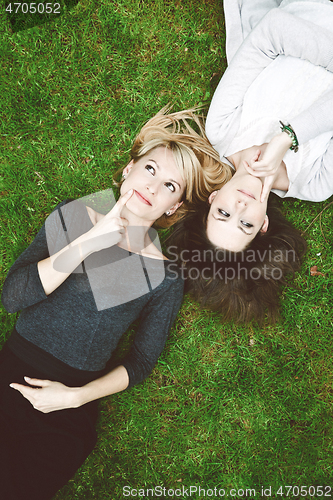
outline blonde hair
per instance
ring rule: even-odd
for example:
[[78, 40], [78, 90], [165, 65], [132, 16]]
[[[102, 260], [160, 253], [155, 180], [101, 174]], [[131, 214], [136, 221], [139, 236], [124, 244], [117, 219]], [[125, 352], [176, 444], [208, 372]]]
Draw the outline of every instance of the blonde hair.
[[[182, 198], [183, 204], [170, 216], [163, 215], [154, 223], [160, 227], [169, 227], [184, 216], [191, 204], [206, 200], [212, 191], [220, 189], [232, 176], [230, 167], [220, 161], [218, 153], [213, 149], [206, 136], [204, 129], [204, 117], [196, 114], [196, 108], [169, 114], [170, 107], [164, 107], [142, 127], [134, 142], [130, 153], [132, 158], [135, 162], [155, 148], [165, 147], [171, 150], [174, 156], [176, 164], [186, 184], [185, 190]], [[116, 172], [114, 178], [118, 177], [122, 169]], [[119, 187], [122, 182], [114, 182]]]

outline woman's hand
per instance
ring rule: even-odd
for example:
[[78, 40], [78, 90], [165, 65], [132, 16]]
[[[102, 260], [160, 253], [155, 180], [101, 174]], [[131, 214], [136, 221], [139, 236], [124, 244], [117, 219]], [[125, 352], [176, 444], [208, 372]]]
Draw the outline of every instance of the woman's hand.
[[284, 156], [292, 144], [292, 140], [287, 133], [283, 132], [273, 137], [262, 154], [259, 148], [256, 153], [249, 163], [245, 162], [244, 161], [246, 170], [253, 176], [266, 178], [263, 181], [263, 187], [261, 195], [261, 203], [267, 199], [279, 172]]
[[80, 236], [68, 245], [55, 254], [38, 262], [38, 272], [46, 295], [49, 295], [62, 284], [73, 271], [80, 265], [82, 261], [92, 253], [110, 247], [119, 243], [128, 223], [126, 219], [121, 218], [121, 212], [123, 208], [133, 194], [133, 190], [130, 190], [123, 196], [118, 201], [109, 213], [104, 216], [101, 220], [97, 222], [93, 228]]
[[134, 190], [130, 189], [127, 193], [120, 197], [115, 205], [101, 220], [96, 223], [94, 227], [82, 236], [82, 247], [90, 253], [98, 251], [110, 247], [119, 243], [126, 229], [128, 222], [126, 219], [121, 217], [122, 210], [133, 194]]
[[66, 386], [62, 383], [46, 380], [24, 377], [25, 381], [31, 385], [27, 386], [21, 384], [15, 383], [10, 384], [10, 387], [20, 392], [32, 405], [35, 409], [43, 413], [49, 413], [53, 411], [79, 407], [80, 405], [78, 396], [80, 388], [73, 388]]

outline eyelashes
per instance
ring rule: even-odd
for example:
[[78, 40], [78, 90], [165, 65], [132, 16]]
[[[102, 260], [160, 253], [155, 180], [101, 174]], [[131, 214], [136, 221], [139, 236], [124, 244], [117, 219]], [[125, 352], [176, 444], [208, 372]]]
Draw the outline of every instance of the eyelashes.
[[254, 227], [253, 226], [253, 224], [247, 222], [240, 220], [242, 221], [240, 221], [242, 225], [248, 228]]
[[147, 164], [145, 167], [145, 169], [151, 173], [153, 174], [151, 175], [155, 175], [155, 168], [151, 165]]
[[[224, 210], [219, 208], [218, 209], [218, 213], [224, 217], [226, 218], [230, 217], [230, 214]], [[240, 220], [241, 225], [247, 228], [252, 228], [253, 226], [254, 225], [250, 223], [242, 220]]]
[[[173, 194], [176, 190], [176, 188], [173, 183], [169, 182], [167, 182], [164, 184]], [[154, 176], [155, 175], [156, 169], [151, 165], [147, 164], [144, 168]]]
[[172, 183], [168, 182], [165, 184], [168, 188], [168, 190], [169, 188], [171, 192], [175, 192], [176, 190], [175, 186], [172, 184]]
[[218, 207], [218, 212], [223, 216], [227, 218], [230, 217], [230, 214], [227, 212], [219, 208]]

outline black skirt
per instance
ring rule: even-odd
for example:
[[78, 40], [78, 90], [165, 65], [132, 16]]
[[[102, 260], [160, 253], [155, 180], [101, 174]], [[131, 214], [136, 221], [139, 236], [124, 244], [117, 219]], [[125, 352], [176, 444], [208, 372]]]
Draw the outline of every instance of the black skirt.
[[[45, 414], [37, 410], [16, 390], [9, 387], [9, 383], [18, 383], [25, 384], [23, 377], [28, 376], [32, 378], [50, 379], [47, 373], [34, 368], [19, 358], [5, 345], [0, 354], [0, 489], [0, 498], [8, 500], [50, 500], [60, 488], [68, 482], [90, 453], [95, 446], [97, 437], [95, 427], [98, 414], [98, 402], [94, 401], [77, 408], [62, 410]], [[60, 381], [66, 384], [65, 380]]]

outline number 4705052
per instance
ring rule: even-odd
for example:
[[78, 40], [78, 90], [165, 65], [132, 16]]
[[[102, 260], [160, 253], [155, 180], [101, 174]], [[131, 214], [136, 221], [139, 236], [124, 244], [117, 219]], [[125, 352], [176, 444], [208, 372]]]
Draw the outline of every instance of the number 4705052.
[[21, 12], [25, 14], [27, 13], [36, 14], [34, 13], [45, 14], [60, 14], [60, 3], [45, 3], [47, 4], [41, 3], [18, 3], [9, 3], [5, 10], [10, 13], [18, 13], [21, 9]]
[[316, 496], [316, 498], [321, 497], [332, 497], [332, 487], [328, 486], [296, 486], [280, 486], [276, 493], [278, 495], [282, 495], [286, 497], [300, 497], [307, 496], [307, 498]]

